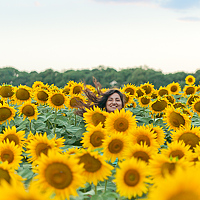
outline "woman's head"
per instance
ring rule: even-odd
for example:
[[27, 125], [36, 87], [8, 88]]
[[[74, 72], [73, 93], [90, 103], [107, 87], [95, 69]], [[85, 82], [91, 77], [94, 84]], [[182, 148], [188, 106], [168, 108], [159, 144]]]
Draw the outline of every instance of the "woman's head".
[[106, 92], [102, 94], [102, 96], [98, 102], [98, 107], [103, 108], [101, 109], [105, 108], [107, 112], [115, 112], [113, 111], [117, 109], [119, 110], [123, 108], [124, 106], [124, 97], [123, 95], [119, 90], [115, 89], [111, 89]]

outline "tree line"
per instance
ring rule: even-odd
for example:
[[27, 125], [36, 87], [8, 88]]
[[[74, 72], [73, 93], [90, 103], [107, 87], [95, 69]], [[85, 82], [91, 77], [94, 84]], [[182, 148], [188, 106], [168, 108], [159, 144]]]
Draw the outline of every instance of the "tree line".
[[128, 83], [133, 84], [137, 86], [148, 82], [154, 85], [154, 89], [159, 89], [160, 86], [165, 86], [173, 82], [178, 82], [181, 86], [183, 88], [185, 84], [185, 79], [187, 75], [193, 75], [196, 79], [195, 85], [199, 85], [200, 81], [200, 70], [198, 70], [194, 73], [178, 72], [165, 74], [161, 71], [157, 71], [146, 66], [142, 66], [133, 68], [128, 68], [119, 70], [109, 67], [99, 66], [95, 68], [90, 70], [89, 69], [75, 70], [68, 70], [61, 72], [55, 71], [51, 69], [48, 69], [42, 72], [30, 71], [32, 72], [20, 71], [12, 67], [5, 67], [0, 69], [0, 83], [3, 84], [3, 83], [15, 86], [22, 85], [26, 85], [31, 87], [35, 81], [41, 81], [45, 84], [49, 84], [49, 85], [53, 84], [61, 88], [63, 87], [71, 80], [78, 82], [82, 81], [86, 84], [90, 84], [93, 85], [93, 76], [100, 82], [103, 88], [109, 88], [113, 86], [118, 87], [122, 87]]

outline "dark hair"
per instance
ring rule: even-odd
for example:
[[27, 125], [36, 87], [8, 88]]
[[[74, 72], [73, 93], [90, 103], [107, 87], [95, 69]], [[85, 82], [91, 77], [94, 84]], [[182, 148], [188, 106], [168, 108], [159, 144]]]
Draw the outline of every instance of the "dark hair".
[[85, 108], [89, 108], [88, 109], [93, 108], [93, 106], [97, 106], [102, 109], [106, 109], [106, 103], [110, 95], [111, 95], [115, 93], [119, 94], [120, 98], [122, 102], [122, 108], [124, 107], [125, 103], [124, 95], [118, 89], [114, 88], [115, 89], [110, 89], [107, 91], [103, 93], [102, 94], [101, 88], [101, 84], [97, 81], [95, 77], [93, 77], [93, 82], [95, 86], [97, 93], [98, 94], [96, 94], [88, 89], [89, 88], [85, 87], [84, 92], [84, 93], [87, 97], [89, 102], [85, 103], [82, 101], [78, 101], [77, 99], [77, 106], [75, 106], [79, 109], [75, 111], [75, 115], [76, 114], [80, 116], [83, 116], [83, 113], [86, 112]]
[[109, 97], [110, 96], [115, 93], [119, 94], [120, 98], [122, 102], [122, 107], [124, 107], [124, 95], [117, 89], [111, 89], [107, 91], [104, 93], [102, 93], [102, 98], [101, 96], [99, 100], [98, 98], [97, 106], [102, 109], [103, 109], [105, 108], [106, 110], [106, 103]]

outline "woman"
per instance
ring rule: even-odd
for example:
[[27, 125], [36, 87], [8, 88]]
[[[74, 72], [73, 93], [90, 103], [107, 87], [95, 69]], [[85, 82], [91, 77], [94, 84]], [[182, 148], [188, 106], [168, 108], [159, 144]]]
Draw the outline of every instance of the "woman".
[[[84, 102], [79, 102], [77, 105], [79, 105], [79, 111], [78, 109], [75, 113], [80, 116], [83, 116], [83, 113], [86, 112], [85, 108], [91, 109], [93, 106], [97, 106], [103, 110], [104, 110], [110, 113], [110, 112], [114, 112], [117, 108], [119, 110], [123, 108], [125, 103], [124, 102], [124, 95], [117, 89], [110, 89], [107, 91], [103, 93], [101, 91], [101, 86], [99, 82], [96, 82], [96, 80], [94, 77], [94, 82], [96, 89], [97, 87], [98, 96], [87, 88], [84, 91], [85, 94], [88, 98], [88, 104], [82, 103]], [[81, 103], [81, 107], [80, 104], [80, 103]]]

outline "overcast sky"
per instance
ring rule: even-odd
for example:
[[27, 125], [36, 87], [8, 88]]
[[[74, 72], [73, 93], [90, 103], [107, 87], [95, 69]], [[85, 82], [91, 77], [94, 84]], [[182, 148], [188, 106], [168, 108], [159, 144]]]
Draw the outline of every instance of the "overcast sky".
[[40, 72], [50, 68], [54, 70], [61, 71], [72, 69], [91, 69], [101, 65], [118, 69], [137, 67], [146, 65], [155, 70], [160, 70], [164, 73], [182, 71], [193, 73], [200, 68], [200, 0], [40, 0], [36, 1], [32, 0], [0, 0], [0, 68], [10, 66], [22, 71], [36, 71]]

